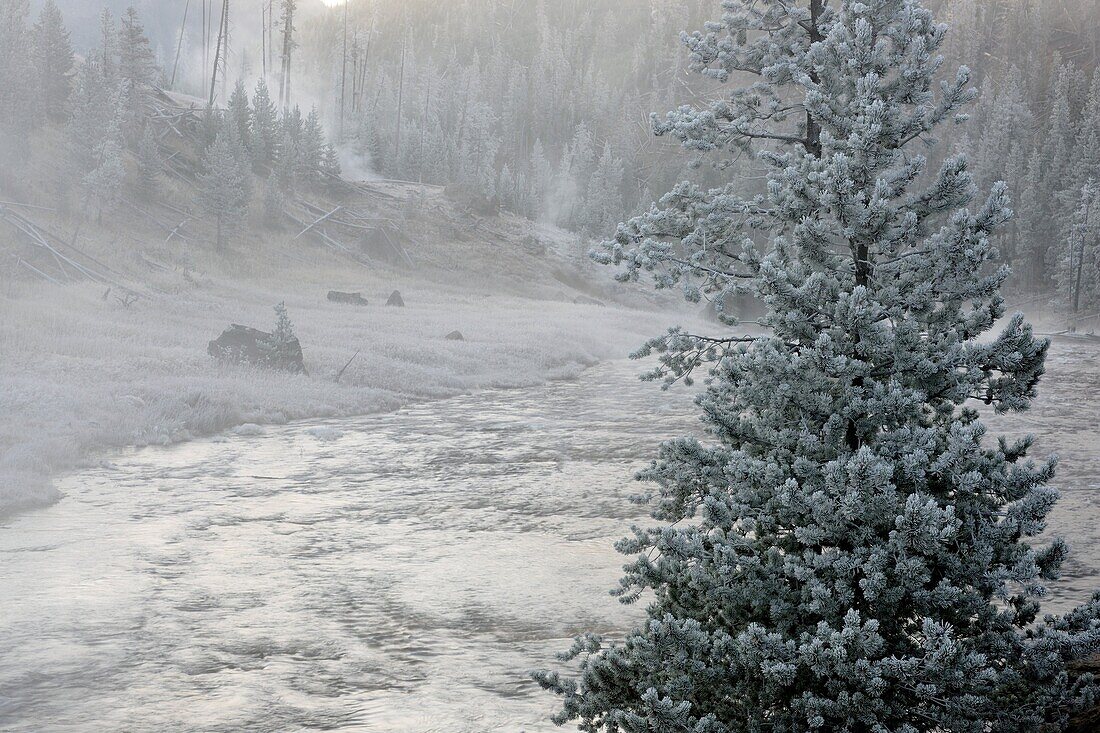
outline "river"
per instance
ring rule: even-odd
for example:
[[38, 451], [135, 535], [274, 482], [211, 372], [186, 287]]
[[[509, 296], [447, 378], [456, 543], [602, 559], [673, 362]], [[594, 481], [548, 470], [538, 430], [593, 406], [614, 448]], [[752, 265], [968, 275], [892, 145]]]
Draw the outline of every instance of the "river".
[[340, 421], [299, 423], [166, 447], [140, 449], [59, 482], [65, 499], [47, 509], [17, 516], [0, 529], [0, 727], [4, 731], [289, 731], [293, 730], [434, 731], [557, 730], [547, 722], [556, 702], [526, 678], [529, 668], [552, 665], [575, 633], [588, 629], [621, 630], [638, 614], [608, 595], [624, 560], [609, 545], [645, 514], [627, 500], [639, 487], [630, 477], [651, 456], [658, 436], [682, 433], [695, 425], [688, 394], [637, 382], [638, 364], [609, 363], [590, 370], [580, 379], [527, 390], [503, 390], [416, 405], [393, 413]]
[[[609, 596], [623, 561], [610, 544], [645, 515], [626, 499], [640, 488], [629, 477], [652, 456], [657, 440], [697, 429], [689, 393], [637, 382], [638, 364], [608, 362], [577, 379], [532, 389], [495, 391], [408, 407], [393, 413], [346, 420], [300, 423], [127, 453], [60, 481], [65, 498], [53, 506], [7, 519], [0, 531], [0, 729], [14, 733], [66, 731], [550, 731], [556, 701], [527, 679], [527, 670], [548, 665], [583, 629], [619, 634], [638, 618], [642, 609], [622, 606]], [[1053, 521], [1078, 552], [1052, 599], [1055, 609], [1086, 598], [1100, 567], [1100, 532], [1093, 498], [1100, 473], [1100, 419], [1086, 397], [1100, 387], [1095, 354], [1055, 353], [1043, 398], [1027, 416], [997, 419], [1004, 430], [1038, 432], [1042, 449], [1067, 435], [1065, 498]]]

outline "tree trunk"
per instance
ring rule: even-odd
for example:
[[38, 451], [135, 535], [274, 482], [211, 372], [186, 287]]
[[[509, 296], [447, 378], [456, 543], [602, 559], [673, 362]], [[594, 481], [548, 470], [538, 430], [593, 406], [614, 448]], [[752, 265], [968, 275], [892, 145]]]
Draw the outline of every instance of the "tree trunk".
[[[820, 126], [812, 117], [808, 110], [806, 116], [806, 150], [815, 157], [820, 158], [822, 152], [820, 140], [821, 130]], [[809, 39], [811, 45], [824, 39], [819, 28], [819, 21], [824, 9], [826, 0], [810, 0], [810, 20]], [[811, 72], [811, 78], [815, 83], [819, 81], [816, 72]]]

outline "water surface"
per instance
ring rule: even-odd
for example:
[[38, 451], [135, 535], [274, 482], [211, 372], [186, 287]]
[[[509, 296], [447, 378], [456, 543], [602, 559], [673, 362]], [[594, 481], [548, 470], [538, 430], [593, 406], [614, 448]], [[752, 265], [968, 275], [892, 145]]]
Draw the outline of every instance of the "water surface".
[[[66, 497], [53, 507], [9, 519], [0, 532], [0, 730], [24, 733], [63, 731], [549, 731], [555, 700], [526, 679], [527, 670], [547, 665], [583, 629], [622, 634], [640, 613], [608, 596], [623, 563], [610, 544], [644, 516], [626, 498], [640, 488], [629, 477], [652, 456], [657, 440], [697, 429], [688, 392], [663, 392], [634, 378], [639, 365], [616, 363], [589, 370], [577, 381], [421, 404], [388, 415], [291, 425], [126, 454], [60, 482]], [[1040, 400], [1031, 413], [994, 419], [999, 429], [1039, 434], [1039, 452], [1058, 450], [1063, 459], [1059, 482], [1066, 495], [1051, 522], [1076, 551], [1049, 607], [1061, 610], [1088, 597], [1100, 570], [1100, 515], [1094, 501], [1100, 479], [1100, 415], [1095, 408], [1100, 380], [1095, 352], [1055, 350]]]

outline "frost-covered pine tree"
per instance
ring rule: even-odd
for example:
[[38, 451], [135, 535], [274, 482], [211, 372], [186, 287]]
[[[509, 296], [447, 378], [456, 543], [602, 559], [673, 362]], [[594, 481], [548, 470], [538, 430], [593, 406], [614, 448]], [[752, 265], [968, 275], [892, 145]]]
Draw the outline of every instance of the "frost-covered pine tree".
[[97, 164], [96, 151], [115, 114], [113, 94], [104, 75], [102, 66], [97, 56], [92, 55], [77, 68], [74, 89], [71, 99], [73, 110], [69, 125], [69, 139], [76, 162], [83, 172], [89, 171]]
[[624, 168], [622, 160], [616, 156], [610, 144], [606, 143], [586, 188], [588, 193], [581, 208], [582, 227], [589, 232], [608, 231], [623, 214], [622, 190], [624, 175]]
[[252, 127], [251, 148], [254, 160], [260, 170], [268, 170], [274, 162], [279, 138], [279, 128], [277, 111], [265, 81], [261, 78], [257, 83], [253, 96], [252, 105]]
[[65, 28], [60, 10], [52, 0], [46, 1], [32, 30], [32, 52], [38, 91], [38, 102], [41, 110], [46, 117], [56, 122], [66, 121], [68, 115], [68, 105], [71, 88], [70, 75], [74, 65], [74, 55], [68, 32]]
[[204, 172], [199, 177], [199, 202], [206, 213], [214, 220], [216, 231], [216, 244], [219, 249], [224, 249], [226, 237], [233, 233], [247, 214], [249, 199], [248, 188], [242, 164], [245, 156], [234, 133], [235, 127], [226, 121], [217, 134], [214, 142], [207, 150], [203, 160]]
[[246, 89], [242, 80], [237, 80], [227, 106], [226, 112], [229, 121], [235, 126], [238, 138], [247, 150], [252, 150], [252, 120], [253, 114]]
[[123, 158], [125, 150], [122, 134], [122, 127], [126, 104], [126, 90], [125, 85], [113, 99], [113, 106], [116, 112], [103, 133], [94, 151], [94, 167], [81, 179], [84, 204], [95, 209], [97, 222], [102, 222], [102, 213], [113, 211], [121, 202], [123, 184], [125, 180], [126, 171]]
[[303, 124], [301, 134], [298, 138], [297, 174], [302, 180], [313, 181], [317, 179], [323, 156], [325, 143], [323, 131], [317, 109], [312, 107]]
[[1097, 248], [1100, 243], [1100, 186], [1095, 179], [1088, 179], [1078, 192], [1078, 202], [1071, 217], [1065, 225], [1063, 239], [1059, 246], [1051, 246], [1054, 257], [1053, 278], [1057, 287], [1059, 305], [1076, 316], [1085, 305], [1091, 309], [1096, 303], [1097, 290], [1100, 286], [1097, 253]]
[[651, 277], [658, 288], [680, 288], [689, 301], [749, 293], [766, 306], [761, 335], [694, 335], [675, 329], [642, 350], [662, 352], [657, 375], [672, 381], [707, 368], [707, 386], [698, 399], [710, 438], [669, 441], [642, 477], [653, 483], [652, 514], [660, 526], [637, 529], [617, 547], [633, 557], [617, 594], [625, 601], [648, 600], [647, 620], [618, 643], [582, 636], [568, 656], [580, 657], [579, 678], [541, 671], [536, 679], [564, 698], [557, 722], [577, 720], [583, 730], [687, 732], [1002, 733], [1062, 729], [1070, 713], [1097, 695], [1092, 677], [1068, 678], [1066, 660], [1100, 649], [1100, 599], [1068, 616], [1035, 624], [1044, 581], [1055, 577], [1068, 549], [1061, 541], [1032, 545], [1058, 495], [1046, 486], [1054, 463], [1026, 460], [1030, 441], [990, 440], [973, 404], [979, 401], [1000, 412], [1026, 409], [1035, 396], [1048, 345], [1017, 315], [985, 339], [1005, 313], [998, 289], [1008, 273], [995, 264], [990, 235], [1011, 216], [1003, 183], [979, 202], [964, 160], [953, 156], [929, 173], [921, 145], [942, 124], [963, 120], [961, 109], [974, 97], [965, 67], [937, 84], [946, 29], [916, 0], [724, 0], [723, 19], [684, 39], [697, 69], [734, 89], [704, 109], [681, 107], [655, 128], [725, 161], [752, 150], [766, 170], [766, 194], [744, 198], [738, 180], [708, 191], [685, 182], [619, 230], [598, 258], [622, 266], [621, 280]]
[[29, 7], [27, 0], [8, 0], [0, 4], [0, 157], [0, 164], [12, 153], [16, 157], [26, 153], [25, 137], [33, 123], [33, 75], [30, 63], [32, 41], [27, 22]]
[[163, 161], [152, 125], [147, 124], [138, 145], [137, 152], [138, 178], [139, 189], [138, 194], [144, 198], [152, 198], [157, 190]]
[[117, 37], [119, 77], [129, 88], [127, 112], [124, 128], [127, 138], [134, 142], [139, 141], [145, 119], [145, 106], [151, 89], [156, 80], [157, 72], [155, 57], [144, 29], [136, 10], [131, 6], [123, 13]]

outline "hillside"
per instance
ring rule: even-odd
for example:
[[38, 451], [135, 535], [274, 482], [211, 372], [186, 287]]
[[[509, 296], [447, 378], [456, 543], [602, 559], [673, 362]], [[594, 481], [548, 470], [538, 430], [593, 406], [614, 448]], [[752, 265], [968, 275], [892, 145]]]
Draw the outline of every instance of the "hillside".
[[[257, 193], [246, 225], [221, 250], [213, 243], [213, 225], [193, 202], [196, 196], [184, 147], [179, 147], [153, 192], [129, 190], [117, 209], [99, 218], [81, 208], [67, 183], [75, 175], [47, 152], [64, 141], [61, 130], [48, 130], [38, 136], [21, 169], [0, 182], [0, 316], [0, 380], [5, 386], [0, 399], [0, 511], [38, 505], [56, 498], [49, 479], [111, 448], [178, 441], [240, 425], [387, 410], [414, 400], [445, 397], [478, 389], [527, 385], [570, 375], [602, 358], [620, 357], [675, 317], [657, 314], [638, 289], [621, 288], [585, 257], [586, 245], [567, 233], [512, 216], [477, 213], [479, 202], [438, 187], [388, 181], [340, 182], [302, 192], [275, 226], [264, 225]], [[284, 301], [302, 344], [308, 377], [218, 364], [206, 354], [207, 343], [233, 322], [270, 330], [276, 303]], [[328, 290], [361, 292], [368, 305], [356, 306], [327, 301]], [[406, 308], [383, 305], [394, 289], [401, 291]], [[454, 329], [464, 334], [463, 342], [444, 339]]]

